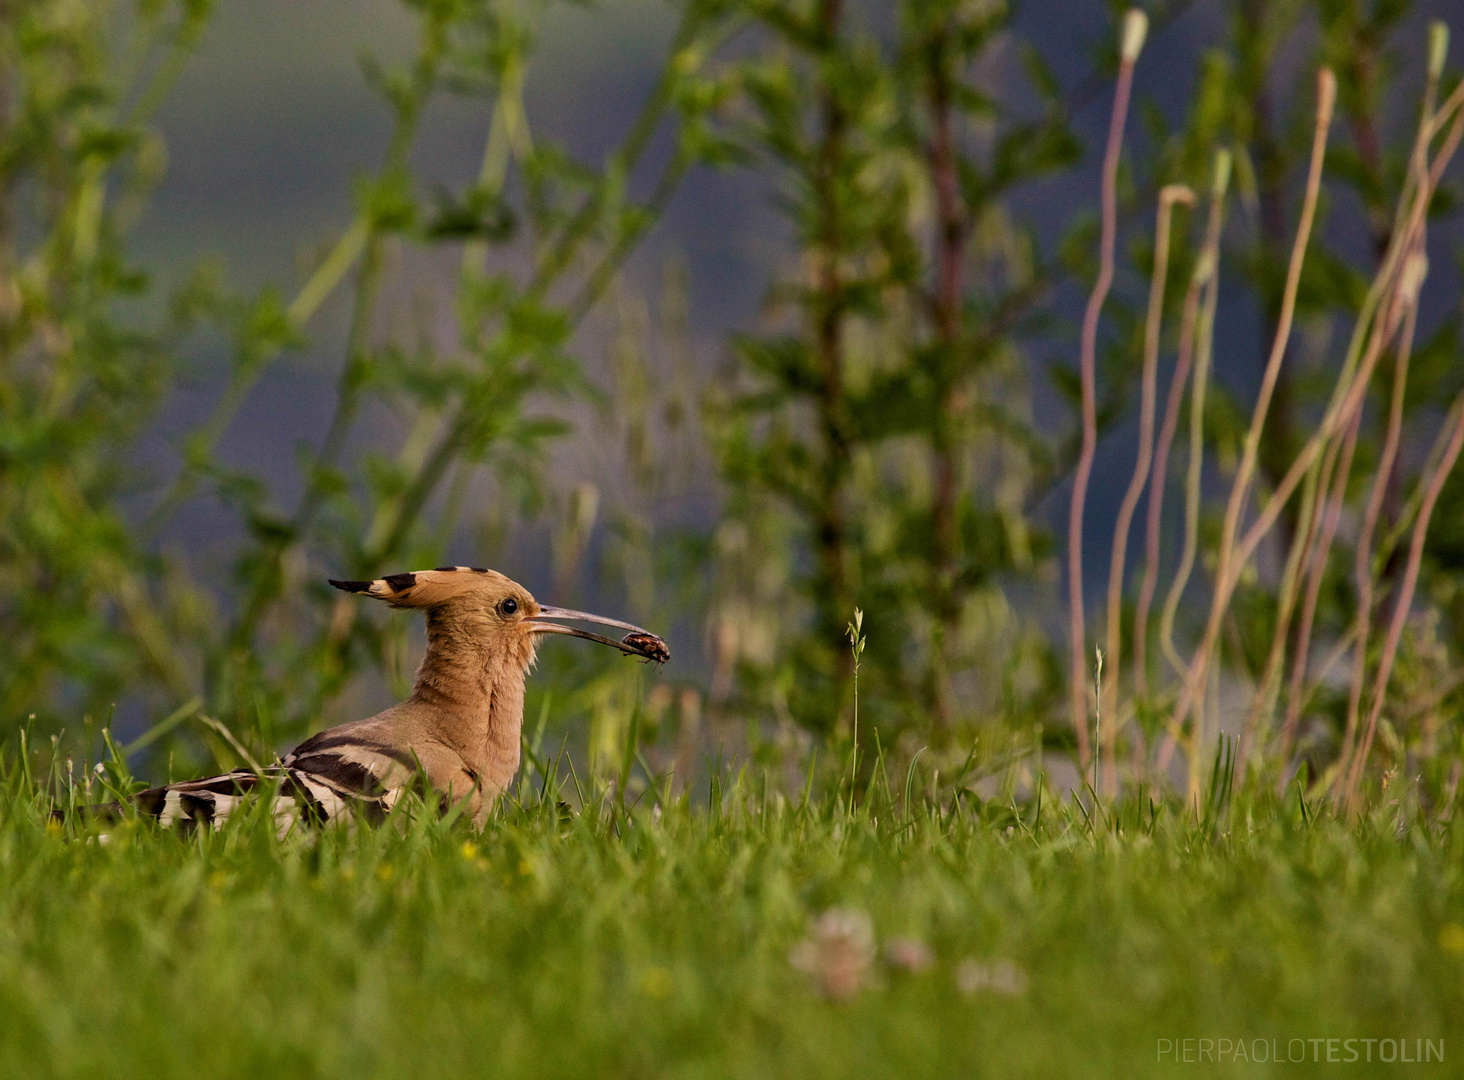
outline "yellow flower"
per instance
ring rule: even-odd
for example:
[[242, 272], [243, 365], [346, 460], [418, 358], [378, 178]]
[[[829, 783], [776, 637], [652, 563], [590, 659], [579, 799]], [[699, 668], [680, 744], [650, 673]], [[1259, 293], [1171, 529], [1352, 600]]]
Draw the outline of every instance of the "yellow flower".
[[393, 867], [387, 863], [383, 863], [377, 867], [376, 874], [379, 880], [383, 882], [390, 881], [394, 872]]
[[670, 994], [672, 987], [672, 977], [668, 969], [659, 965], [654, 965], [644, 971], [641, 978], [641, 989], [647, 996], [657, 999], [664, 999]]

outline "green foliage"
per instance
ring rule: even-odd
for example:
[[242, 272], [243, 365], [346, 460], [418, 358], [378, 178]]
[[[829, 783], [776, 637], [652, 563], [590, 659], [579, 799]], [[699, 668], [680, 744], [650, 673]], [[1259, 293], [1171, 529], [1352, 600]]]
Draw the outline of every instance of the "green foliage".
[[[0, 280], [6, 306], [0, 386], [4, 456], [0, 461], [0, 619], [14, 650], [0, 681], [0, 711], [7, 724], [41, 709], [52, 727], [81, 705], [95, 713], [122, 694], [151, 703], [203, 697], [206, 709], [269, 754], [276, 741], [315, 726], [365, 663], [384, 668], [393, 645], [380, 628], [326, 597], [326, 573], [365, 578], [402, 565], [436, 565], [459, 522], [468, 486], [488, 480], [510, 504], [540, 488], [544, 446], [566, 429], [541, 403], [585, 390], [569, 340], [710, 137], [701, 134], [666, 159], [648, 199], [633, 196], [626, 183], [662, 122], [692, 132], [717, 98], [697, 93], [699, 63], [722, 26], [714, 11], [689, 3], [659, 83], [636, 123], [600, 168], [577, 162], [529, 131], [521, 91], [543, 5], [469, 0], [412, 3], [417, 48], [405, 63], [363, 65], [393, 122], [377, 171], [356, 183], [355, 214], [292, 297], [269, 285], [253, 297], [231, 293], [214, 267], [205, 266], [150, 323], [145, 277], [126, 262], [125, 230], [159, 167], [159, 141], [145, 124], [208, 15], [206, 6], [24, 4], [4, 18], [0, 77], [17, 88], [0, 121], [7, 180]], [[300, 463], [299, 495], [286, 503], [284, 478], [224, 466], [217, 449], [245, 400], [269, 369], [308, 341], [315, 314], [339, 292], [351, 311], [332, 419]], [[181, 467], [163, 490], [147, 489], [128, 457], [172, 381], [178, 358], [203, 340], [199, 326], [229, 342], [228, 377], [209, 417], [181, 438]], [[412, 152], [425, 110], [444, 94], [480, 102], [489, 129], [477, 178], [454, 191], [412, 173]], [[193, 500], [218, 498], [245, 528], [228, 597], [209, 596], [188, 554], [161, 549], [156, 540]], [[442, 279], [455, 329], [449, 337], [400, 332], [403, 259], [457, 272]], [[135, 36], [132, 80], [111, 55], [111, 36], [125, 29]], [[386, 415], [395, 429], [358, 456], [351, 448]]]
[[[776, 544], [800, 610], [785, 604], [765, 631], [774, 657], [738, 656], [750, 686], [785, 694], [793, 717], [821, 731], [847, 725], [851, 666], [840, 641], [847, 614], [856, 601], [869, 612], [877, 725], [949, 728], [1001, 703], [984, 689], [1022, 658], [1018, 619], [1002, 609], [1002, 576], [1031, 571], [1037, 551], [1024, 510], [1039, 446], [1026, 414], [1023, 357], [1016, 342], [1049, 280], [1032, 239], [1009, 220], [1005, 201], [1014, 189], [1071, 164], [1077, 151], [1052, 99], [1052, 79], [1029, 54], [1047, 114], [1019, 121], [970, 74], [1008, 24], [1004, 6], [914, 2], [902, 5], [892, 43], [858, 27], [839, 5], [750, 4], [748, 10], [763, 31], [763, 52], [737, 69], [751, 115], [735, 128], [751, 160], [772, 171], [799, 246], [797, 267], [772, 292], [776, 329], [736, 343], [742, 371], [714, 403], [716, 449], [730, 490], [728, 517], [749, 534], [790, 533]], [[758, 520], [787, 514], [786, 526], [764, 527]]]
[[208, 16], [207, 4], [149, 4], [131, 14], [125, 64], [115, 61], [110, 35], [117, 27], [117, 7], [40, 2], [11, 4], [0, 27], [0, 81], [6, 88], [0, 114], [0, 422], [0, 628], [8, 647], [0, 676], [0, 711], [8, 725], [27, 711], [51, 711], [63, 702], [96, 710], [134, 680], [170, 681], [176, 674], [170, 627], [145, 601], [144, 584], [152, 569], [119, 508], [133, 482], [123, 459], [170, 382], [177, 339], [188, 318], [149, 324], [142, 314], [147, 277], [127, 255], [125, 236], [162, 165], [161, 145], [146, 123]]

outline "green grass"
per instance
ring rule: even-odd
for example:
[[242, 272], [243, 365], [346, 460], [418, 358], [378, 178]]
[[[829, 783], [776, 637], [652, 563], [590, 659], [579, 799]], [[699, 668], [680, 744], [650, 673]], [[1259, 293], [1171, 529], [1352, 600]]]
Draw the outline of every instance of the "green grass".
[[[333, 828], [281, 841], [259, 814], [210, 834], [179, 835], [134, 822], [112, 828], [107, 844], [46, 822], [43, 799], [13, 770], [0, 797], [0, 1077], [755, 1077], [1311, 1075], [1319, 1065], [1160, 1064], [1160, 1039], [1287, 1039], [1408, 1038], [1444, 1039], [1446, 1061], [1411, 1070], [1456, 1075], [1464, 1049], [1464, 829], [1377, 817], [1352, 828], [1263, 801], [1244, 802], [1207, 828], [1177, 810], [1135, 801], [1096, 837], [1073, 804], [1018, 807], [913, 808], [875, 799], [849, 818], [830, 800], [805, 806], [732, 781], [716, 807], [621, 810], [602, 799], [601, 810], [563, 820], [550, 801], [508, 806], [480, 837], [459, 823], [405, 818], [383, 828]], [[902, 936], [926, 943], [934, 963], [912, 973], [875, 959], [853, 996], [831, 1001], [789, 957], [828, 908], [867, 913], [880, 946]], [[961, 965], [1005, 963], [1020, 985], [963, 992]], [[1354, 1065], [1364, 1076], [1400, 1067]]]

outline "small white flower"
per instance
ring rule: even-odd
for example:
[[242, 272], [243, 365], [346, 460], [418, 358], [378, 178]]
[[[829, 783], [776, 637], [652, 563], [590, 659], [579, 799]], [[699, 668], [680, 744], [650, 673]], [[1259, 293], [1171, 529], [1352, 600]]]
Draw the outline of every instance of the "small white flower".
[[1029, 981], [1026, 972], [1011, 962], [1006, 960], [984, 963], [968, 958], [959, 965], [956, 972], [957, 986], [963, 994], [972, 994], [983, 991], [1013, 996], [1024, 994]]
[[810, 976], [824, 995], [833, 1000], [845, 1000], [857, 994], [866, 982], [870, 966], [875, 956], [875, 939], [871, 920], [865, 912], [845, 909], [829, 909], [812, 922], [808, 936], [797, 944], [789, 955], [792, 965]]

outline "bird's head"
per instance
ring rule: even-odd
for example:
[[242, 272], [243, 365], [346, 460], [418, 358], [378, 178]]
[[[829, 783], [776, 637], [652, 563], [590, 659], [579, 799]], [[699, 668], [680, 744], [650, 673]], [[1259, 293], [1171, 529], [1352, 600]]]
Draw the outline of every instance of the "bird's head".
[[[396, 574], [369, 581], [329, 581], [337, 589], [381, 599], [394, 607], [426, 609], [430, 628], [470, 642], [491, 655], [513, 660], [526, 667], [532, 662], [537, 641], [542, 634], [558, 634], [579, 637], [611, 646], [630, 655], [664, 664], [670, 657], [664, 640], [644, 629], [616, 619], [538, 603], [527, 589], [494, 570], [468, 567], [440, 567], [433, 570]], [[595, 623], [628, 631], [619, 641], [569, 624], [575, 622]]]

